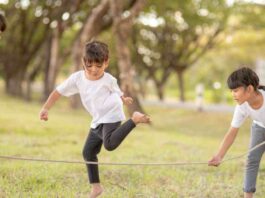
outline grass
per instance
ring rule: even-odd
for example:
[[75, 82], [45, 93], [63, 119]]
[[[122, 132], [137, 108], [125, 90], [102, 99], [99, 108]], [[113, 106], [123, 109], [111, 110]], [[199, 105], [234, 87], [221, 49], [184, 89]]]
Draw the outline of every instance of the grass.
[[[99, 158], [101, 162], [194, 162], [198, 161], [207, 162], [217, 149], [221, 140], [229, 126], [232, 115], [228, 113], [198, 112], [168, 108], [149, 107], [145, 110], [152, 116], [153, 126], [139, 126], [130, 134], [117, 150], [111, 153], [102, 148]], [[204, 165], [170, 166], [155, 167], [151, 166], [142, 167], [122, 166], [100, 166], [100, 172], [101, 180], [105, 190], [102, 198], [132, 198], [136, 197], [147, 198], [179, 198], [229, 198], [242, 197], [242, 186], [245, 158], [236, 159], [225, 163], [218, 168], [209, 167]], [[37, 103], [25, 103], [19, 100], [1, 94], [0, 107], [1, 107], [0, 120], [0, 155], [9, 155], [60, 160], [82, 160], [82, 150], [90, 124], [90, 116], [83, 110], [72, 110], [67, 107], [65, 98], [50, 111], [49, 122], [39, 122], [38, 115], [41, 105]], [[6, 160], [0, 159], [0, 197], [87, 197], [90, 190], [84, 165], [17, 161]], [[226, 157], [231, 157], [246, 152], [248, 147], [250, 122], [248, 121], [242, 128], [236, 141]], [[258, 180], [256, 198], [262, 198], [265, 193], [265, 165], [263, 160], [260, 168]]]

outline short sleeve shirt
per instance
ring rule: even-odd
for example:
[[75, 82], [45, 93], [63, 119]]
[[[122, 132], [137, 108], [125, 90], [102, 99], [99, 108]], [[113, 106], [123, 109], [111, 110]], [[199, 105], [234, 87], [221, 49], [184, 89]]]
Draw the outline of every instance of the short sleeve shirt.
[[83, 105], [87, 111], [91, 114], [92, 118], [91, 128], [96, 128], [99, 124], [104, 123], [112, 123], [124, 120], [125, 116], [123, 109], [123, 103], [121, 97], [123, 94], [118, 85], [115, 77], [110, 74], [105, 72], [101, 78], [97, 80], [91, 80], [87, 79], [83, 70], [74, 73], [67, 79], [56, 88], [56, 89], [61, 95], [69, 97], [75, 94], [79, 94]]
[[263, 102], [262, 106], [258, 109], [254, 109], [246, 102], [242, 103], [244, 104], [238, 105], [236, 106], [231, 124], [231, 126], [235, 128], [239, 128], [244, 122], [247, 117], [249, 117], [253, 119], [253, 122], [262, 127], [265, 128], [265, 91], [263, 90], [259, 90], [262, 94], [263, 98]]

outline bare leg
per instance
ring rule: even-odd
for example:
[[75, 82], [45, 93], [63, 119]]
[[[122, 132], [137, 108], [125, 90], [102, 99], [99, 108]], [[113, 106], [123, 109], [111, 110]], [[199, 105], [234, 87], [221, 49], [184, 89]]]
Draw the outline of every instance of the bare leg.
[[139, 112], [134, 112], [131, 119], [133, 120], [133, 121], [136, 125], [140, 123], [150, 123], [150, 118], [146, 115]]
[[89, 198], [95, 198], [99, 196], [103, 191], [103, 189], [101, 185], [99, 184], [101, 183], [93, 183], [92, 186], [91, 194], [90, 194]]
[[244, 193], [244, 198], [253, 198], [253, 193]]

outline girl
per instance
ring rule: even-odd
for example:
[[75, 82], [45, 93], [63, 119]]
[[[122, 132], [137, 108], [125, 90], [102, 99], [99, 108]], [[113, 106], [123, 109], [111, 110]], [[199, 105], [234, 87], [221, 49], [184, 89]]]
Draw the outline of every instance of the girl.
[[[235, 109], [233, 117], [230, 128], [226, 134], [221, 144], [217, 153], [208, 163], [211, 166], [217, 166], [220, 164], [226, 153], [234, 141], [238, 132], [239, 128], [243, 123], [247, 117], [251, 117], [253, 120], [251, 131], [250, 149], [261, 143], [265, 140], [265, 92], [264, 86], [259, 86], [259, 79], [256, 73], [249, 68], [243, 67], [233, 72], [228, 78], [227, 83], [229, 88], [231, 89], [233, 98], [238, 104]], [[262, 146], [253, 151], [249, 153], [248, 157], [245, 171], [244, 186], [244, 194], [245, 198], [252, 198], [254, 193], [256, 190], [256, 181], [261, 158], [265, 150], [265, 145]]]

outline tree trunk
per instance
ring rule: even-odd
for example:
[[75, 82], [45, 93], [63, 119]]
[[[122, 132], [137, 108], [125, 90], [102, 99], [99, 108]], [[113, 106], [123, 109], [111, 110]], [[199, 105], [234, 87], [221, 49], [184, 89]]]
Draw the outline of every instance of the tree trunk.
[[145, 1], [140, 0], [136, 1], [134, 5], [131, 9], [128, 17], [123, 17], [123, 12], [124, 0], [111, 0], [111, 10], [113, 18], [113, 30], [116, 43], [116, 51], [118, 59], [118, 65], [120, 72], [121, 89], [124, 91], [125, 96], [129, 96], [133, 98], [134, 103], [128, 107], [128, 112], [130, 116], [135, 111], [139, 111], [143, 112], [143, 109], [140, 104], [135, 87], [134, 88], [134, 83], [135, 70], [131, 62], [131, 56], [129, 46], [129, 38], [131, 38], [131, 32], [134, 18], [140, 11], [144, 5]]
[[[72, 52], [73, 56], [74, 67], [73, 68], [73, 72], [80, 70], [82, 67], [82, 61], [81, 63], [84, 48], [85, 44], [94, 37], [99, 34], [103, 27], [104, 22], [103, 17], [106, 15], [109, 8], [109, 0], [103, 0], [90, 12], [92, 13], [88, 16], [86, 21], [80, 33], [78, 38], [74, 43]], [[71, 97], [70, 102], [71, 107], [74, 108], [79, 108], [81, 105], [81, 101], [79, 95], [74, 95], [76, 96]]]
[[5, 83], [6, 81], [5, 87], [6, 93], [12, 96], [21, 97], [23, 96], [23, 89], [22, 85], [23, 81], [24, 72], [21, 71], [16, 73], [16, 75], [8, 76], [6, 76], [6, 78]]
[[31, 101], [32, 99], [32, 85], [35, 79], [40, 72], [42, 68], [43, 64], [42, 63], [43, 60], [41, 56], [38, 58], [37, 58], [36, 62], [34, 66], [35, 66], [31, 73], [28, 74], [26, 78], [26, 82], [25, 99], [27, 101]]
[[[128, 112], [130, 116], [135, 111], [139, 111], [143, 112], [143, 109], [140, 104], [134, 84], [135, 71], [131, 64], [129, 47], [126, 44], [122, 38], [116, 33], [116, 50], [118, 58], [118, 64], [120, 71], [120, 76], [119, 76], [121, 83], [121, 88], [124, 93], [125, 96], [129, 96], [133, 98], [133, 102], [134, 101], [132, 105], [128, 106]], [[123, 31], [123, 28], [121, 28], [120, 31]]]
[[185, 100], [184, 85], [183, 75], [184, 71], [177, 71], [177, 75], [179, 88], [179, 92], [180, 96], [179, 97], [180, 101], [184, 102]]
[[50, 93], [48, 77], [49, 75], [49, 71], [51, 56], [51, 52], [50, 48], [51, 50], [52, 40], [52, 36], [50, 35], [47, 36], [49, 37], [46, 41], [46, 43], [44, 49], [44, 69], [45, 67], [44, 72], [44, 81], [43, 85], [44, 85], [43, 91], [43, 96], [42, 100], [45, 102], [48, 97]]
[[50, 94], [52, 92], [55, 86], [55, 82], [59, 69], [60, 66], [59, 61], [59, 45], [60, 35], [61, 35], [59, 31], [59, 26], [53, 30], [52, 38], [51, 42], [51, 46], [50, 51], [51, 49], [50, 60], [50, 64], [48, 72], [47, 81], [47, 90]]
[[158, 96], [160, 101], [163, 101], [164, 99], [164, 86], [162, 85], [157, 85], [156, 87]]
[[47, 60], [45, 64], [45, 77], [44, 100], [46, 100], [51, 92], [54, 90], [56, 81], [62, 61], [61, 61], [59, 53], [60, 47], [60, 41], [63, 31], [61, 27], [62, 23], [59, 23], [57, 27], [53, 30], [51, 37], [47, 40], [47, 50], [45, 56], [46, 56], [45, 60]]

